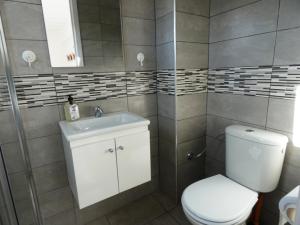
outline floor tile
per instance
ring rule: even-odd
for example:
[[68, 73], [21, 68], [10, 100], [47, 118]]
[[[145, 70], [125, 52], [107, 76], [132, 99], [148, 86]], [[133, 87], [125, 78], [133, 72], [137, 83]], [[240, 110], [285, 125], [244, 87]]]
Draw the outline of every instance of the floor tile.
[[149, 225], [179, 225], [175, 220], [173, 217], [168, 214], [165, 214], [157, 218], [148, 224]]
[[191, 225], [191, 224], [186, 217], [183, 211], [181, 206], [179, 206], [177, 207], [170, 212], [170, 215], [181, 225]]
[[163, 207], [166, 211], [170, 211], [176, 207], [176, 203], [174, 201], [164, 194], [160, 192], [156, 192], [151, 195], [163, 206]]
[[165, 213], [165, 211], [161, 205], [151, 196], [148, 196], [136, 201], [131, 204], [124, 207], [109, 214], [107, 217], [111, 225], [135, 225], [144, 224], [150, 222], [161, 215]]

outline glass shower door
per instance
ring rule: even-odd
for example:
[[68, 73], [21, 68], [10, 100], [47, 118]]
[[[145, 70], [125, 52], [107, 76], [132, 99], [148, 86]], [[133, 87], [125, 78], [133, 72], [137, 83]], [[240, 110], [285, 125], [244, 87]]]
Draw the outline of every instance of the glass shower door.
[[[3, 158], [2, 145], [5, 141], [0, 137], [0, 225], [18, 225], [15, 210], [9, 185], [7, 173], [4, 163]], [[3, 111], [9, 110], [10, 106], [9, 95], [7, 87], [7, 84], [5, 76], [5, 69], [4, 65], [3, 54], [0, 54], [0, 117], [4, 115]], [[2, 130], [4, 126], [3, 119], [4, 118], [0, 118], [0, 129]], [[12, 122], [11, 127], [6, 127], [13, 130], [13, 124]], [[2, 133], [4, 132], [0, 132], [0, 136], [3, 136]], [[1, 44], [1, 37], [0, 39], [0, 46]]]
[[29, 158], [27, 141], [24, 130], [23, 123], [18, 103], [15, 85], [13, 80], [13, 76], [11, 73], [1, 17], [1, 8], [3, 8], [3, 1], [0, 0], [0, 225], [42, 225], [42, 221], [39, 210], [39, 204], [32, 175], [32, 171]]

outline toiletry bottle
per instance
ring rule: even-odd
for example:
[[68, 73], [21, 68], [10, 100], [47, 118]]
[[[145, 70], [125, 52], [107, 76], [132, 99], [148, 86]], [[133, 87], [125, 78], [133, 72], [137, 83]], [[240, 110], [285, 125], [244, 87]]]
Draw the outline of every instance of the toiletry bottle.
[[77, 104], [75, 104], [73, 99], [71, 95], [69, 95], [68, 100], [68, 102], [64, 104], [65, 117], [67, 121], [74, 121], [79, 119], [80, 117], [79, 108]]

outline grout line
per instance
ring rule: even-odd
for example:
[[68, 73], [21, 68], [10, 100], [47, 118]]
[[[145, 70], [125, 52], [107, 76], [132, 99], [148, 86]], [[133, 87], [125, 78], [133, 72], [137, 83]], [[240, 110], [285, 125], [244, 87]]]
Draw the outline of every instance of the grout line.
[[183, 14], [195, 16], [201, 17], [206, 19], [210, 19], [210, 17], [208, 16], [203, 15], [195, 13], [188, 12], [180, 10], [176, 10], [176, 14], [178, 12]]
[[276, 50], [277, 42], [278, 30], [280, 11], [281, 4], [281, 0], [279, 0], [278, 3], [277, 17], [276, 26], [275, 38], [274, 43], [273, 52], [272, 65], [272, 69], [270, 82], [269, 95], [268, 99], [267, 108], [265, 124], [265, 129], [267, 128], [269, 113], [269, 111], [271, 96], [272, 81], [273, 69], [275, 60]]
[[122, 18], [128, 18], [142, 20], [147, 21], [151, 21], [155, 22], [155, 18], [152, 19], [139, 17], [126, 15], [123, 15]]
[[263, 35], [265, 34], [276, 33], [276, 30], [272, 31], [271, 31], [259, 33], [248, 35], [234, 38], [226, 39], [218, 41], [209, 42], [209, 44], [217, 44], [219, 43], [231, 41], [241, 39], [252, 37], [257, 36]]
[[221, 15], [226, 14], [228, 13], [244, 7], [246, 7], [250, 5], [255, 4], [262, 1], [263, 0], [256, 0], [258, 1], [251, 2], [247, 4], [245, 4], [241, 6], [230, 9], [226, 11], [221, 12], [214, 15], [211, 15], [210, 18], [211, 18]]
[[15, 0], [3, 0], [3, 2], [14, 3], [12, 2], [25, 4], [34, 5], [40, 5], [41, 7], [41, 3], [37, 3], [27, 2]]

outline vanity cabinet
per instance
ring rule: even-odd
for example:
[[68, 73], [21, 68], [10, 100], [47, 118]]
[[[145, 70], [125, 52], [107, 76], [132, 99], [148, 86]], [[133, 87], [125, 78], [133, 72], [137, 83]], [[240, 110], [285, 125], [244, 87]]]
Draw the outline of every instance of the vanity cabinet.
[[80, 209], [98, 202], [151, 180], [151, 165], [150, 142], [150, 136], [147, 127], [137, 128], [120, 132], [114, 132], [73, 141], [68, 140], [64, 135], [63, 137], [64, 147], [67, 164], [68, 174], [70, 185], [73, 193], [78, 203]]

